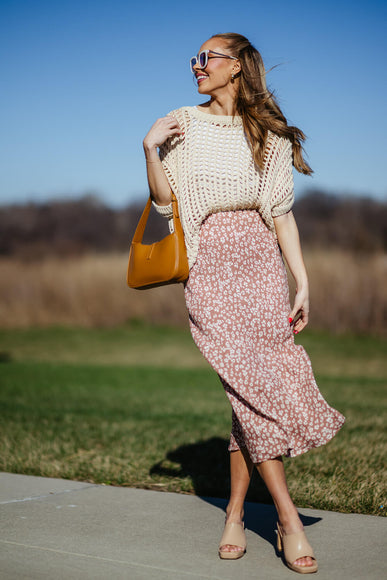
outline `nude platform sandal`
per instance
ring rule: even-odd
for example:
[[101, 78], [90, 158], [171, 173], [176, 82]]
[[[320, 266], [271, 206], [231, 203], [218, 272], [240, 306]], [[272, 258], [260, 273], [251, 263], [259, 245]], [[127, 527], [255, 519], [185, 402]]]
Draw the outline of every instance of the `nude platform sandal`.
[[[308, 541], [304, 532], [304, 531], [288, 534], [284, 534], [281, 526], [277, 522], [277, 548], [279, 552], [283, 552], [286, 563], [289, 568], [294, 571], [303, 574], [307, 574], [317, 572], [318, 566], [313, 550]], [[303, 566], [295, 565], [294, 563], [298, 558], [311, 557], [315, 562], [309, 566]]]
[[[246, 538], [244, 528], [244, 524], [229, 522], [231, 523], [226, 523], [222, 537], [219, 544], [219, 557], [222, 559], [228, 559], [233, 560], [241, 558], [245, 554], [246, 550]], [[241, 549], [234, 551], [226, 551], [220, 549], [226, 545], [233, 545]]]

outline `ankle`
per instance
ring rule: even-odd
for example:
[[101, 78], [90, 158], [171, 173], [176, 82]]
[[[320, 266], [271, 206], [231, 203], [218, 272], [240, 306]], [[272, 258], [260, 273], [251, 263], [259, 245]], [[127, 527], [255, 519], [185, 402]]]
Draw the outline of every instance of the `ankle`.
[[279, 524], [285, 534], [295, 533], [303, 530], [303, 525], [301, 521], [298, 513], [296, 509], [288, 511], [278, 513]]
[[244, 509], [239, 506], [235, 506], [229, 505], [226, 509], [226, 522], [230, 522], [241, 523], [243, 519], [244, 515]]

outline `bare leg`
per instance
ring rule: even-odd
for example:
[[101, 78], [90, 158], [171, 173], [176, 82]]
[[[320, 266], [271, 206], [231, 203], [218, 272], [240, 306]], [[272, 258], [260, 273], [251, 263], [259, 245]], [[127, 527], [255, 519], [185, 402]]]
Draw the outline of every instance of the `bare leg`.
[[[275, 459], [266, 461], [256, 465], [257, 469], [273, 499], [278, 515], [279, 522], [281, 524], [285, 534], [289, 534], [303, 530], [303, 526], [289, 493], [287, 485], [283, 463], [281, 456]], [[313, 560], [309, 557], [297, 559], [294, 563], [300, 566], [312, 566]]]
[[[246, 448], [238, 451], [230, 452], [231, 489], [231, 493], [228, 505], [226, 511], [226, 521], [229, 522], [241, 523], [244, 515], [244, 501], [249, 485], [253, 468], [253, 464], [248, 454]], [[226, 544], [228, 545], [222, 546], [222, 551], [237, 551], [241, 549], [239, 547]]]
[[[258, 471], [271, 495], [277, 511], [279, 521], [283, 528], [285, 534], [297, 532], [303, 530], [303, 526], [297, 511], [289, 494], [282, 458], [278, 458], [266, 461], [256, 465]], [[227, 516], [227, 521], [240, 523], [244, 515], [244, 502], [250, 482], [253, 466], [253, 464], [245, 448], [241, 450], [230, 453], [231, 487], [231, 493], [229, 502], [226, 510]], [[297, 559], [294, 564], [302, 566], [309, 566], [313, 565], [313, 560], [309, 557]], [[230, 545], [222, 546], [222, 551], [238, 551], [238, 547]]]

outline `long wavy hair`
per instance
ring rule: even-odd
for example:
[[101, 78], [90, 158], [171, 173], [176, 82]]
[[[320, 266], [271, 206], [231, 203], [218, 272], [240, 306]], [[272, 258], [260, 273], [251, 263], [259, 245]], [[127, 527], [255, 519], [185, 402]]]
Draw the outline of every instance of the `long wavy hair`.
[[211, 36], [224, 40], [231, 55], [239, 59], [241, 66], [241, 70], [238, 74], [239, 86], [236, 102], [237, 113], [242, 117], [245, 133], [250, 144], [255, 162], [259, 168], [263, 169], [264, 163], [265, 147], [269, 130], [279, 136], [288, 138], [292, 142], [293, 158], [293, 164], [296, 170], [309, 176], [314, 172], [303, 157], [302, 143], [305, 139], [304, 133], [298, 128], [294, 126], [289, 126], [272, 92], [268, 90], [266, 83], [266, 72], [261, 55], [245, 36], [235, 33], [224, 33]]

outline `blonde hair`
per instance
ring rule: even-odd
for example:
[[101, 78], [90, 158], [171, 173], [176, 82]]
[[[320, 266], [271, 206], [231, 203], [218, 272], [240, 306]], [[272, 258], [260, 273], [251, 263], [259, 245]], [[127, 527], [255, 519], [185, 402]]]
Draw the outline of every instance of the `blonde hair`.
[[266, 142], [269, 130], [279, 136], [288, 138], [292, 142], [293, 156], [293, 164], [296, 170], [308, 176], [314, 172], [303, 157], [302, 143], [305, 139], [304, 133], [298, 128], [294, 126], [289, 126], [272, 92], [268, 90], [266, 83], [266, 73], [261, 55], [249, 41], [246, 37], [236, 33], [221, 33], [211, 37], [224, 40], [231, 55], [236, 57], [240, 60], [241, 70], [237, 76], [239, 80], [239, 88], [236, 101], [237, 113], [242, 117], [245, 133], [250, 144], [255, 162], [259, 168], [263, 169]]

